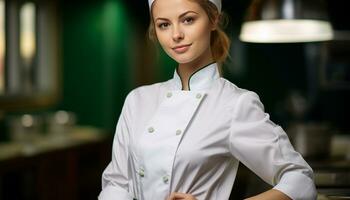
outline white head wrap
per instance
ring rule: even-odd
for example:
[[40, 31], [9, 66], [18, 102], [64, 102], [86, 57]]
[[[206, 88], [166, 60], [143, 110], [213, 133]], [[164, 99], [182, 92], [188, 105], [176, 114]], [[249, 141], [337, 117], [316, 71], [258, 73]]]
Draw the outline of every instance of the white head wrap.
[[[218, 9], [219, 12], [221, 12], [222, 5], [221, 0], [208, 0], [211, 2], [215, 4]], [[149, 6], [150, 10], [152, 5], [155, 0], [148, 0]]]

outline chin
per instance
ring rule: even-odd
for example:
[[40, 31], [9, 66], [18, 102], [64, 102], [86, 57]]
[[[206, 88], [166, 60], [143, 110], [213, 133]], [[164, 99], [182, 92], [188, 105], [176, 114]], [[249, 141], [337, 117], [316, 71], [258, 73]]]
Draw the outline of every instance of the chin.
[[178, 63], [180, 64], [184, 64], [189, 63], [195, 60], [196, 59], [195, 57], [190, 55], [183, 54], [181, 55], [170, 55], [170, 57]]
[[192, 60], [176, 59], [173, 59], [179, 64], [183, 64], [190, 63]]
[[199, 52], [194, 50], [196, 49], [191, 49], [191, 50], [186, 52], [182, 54], [177, 54], [171, 49], [167, 49], [166, 53], [175, 61], [179, 64], [186, 64], [194, 62], [198, 62], [201, 58], [202, 59], [204, 52]]

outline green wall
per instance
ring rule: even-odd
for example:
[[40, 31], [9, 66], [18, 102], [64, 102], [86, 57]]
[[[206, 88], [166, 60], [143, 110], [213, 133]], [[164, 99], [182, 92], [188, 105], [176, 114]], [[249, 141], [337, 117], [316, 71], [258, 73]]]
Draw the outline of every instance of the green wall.
[[84, 125], [92, 125], [109, 130], [113, 130], [125, 97], [132, 87], [129, 53], [133, 49], [128, 44], [131, 39], [132, 27], [128, 22], [128, 17], [124, 6], [119, 0], [100, 0], [102, 1], [86, 2], [82, 3], [69, 1], [65, 2], [63, 1], [61, 6], [62, 12], [62, 47], [63, 51], [62, 56], [62, 64], [63, 70], [62, 77], [63, 87], [62, 100], [58, 108], [72, 111], [76, 113], [78, 118], [78, 123]]

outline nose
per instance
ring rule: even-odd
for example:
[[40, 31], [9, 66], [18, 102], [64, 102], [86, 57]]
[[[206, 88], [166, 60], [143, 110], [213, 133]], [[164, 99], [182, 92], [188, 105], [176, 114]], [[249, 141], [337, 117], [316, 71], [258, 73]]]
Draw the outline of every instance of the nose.
[[180, 41], [184, 38], [184, 34], [180, 27], [178, 26], [173, 26], [174, 28], [173, 27], [173, 32], [172, 36], [174, 41], [176, 42]]

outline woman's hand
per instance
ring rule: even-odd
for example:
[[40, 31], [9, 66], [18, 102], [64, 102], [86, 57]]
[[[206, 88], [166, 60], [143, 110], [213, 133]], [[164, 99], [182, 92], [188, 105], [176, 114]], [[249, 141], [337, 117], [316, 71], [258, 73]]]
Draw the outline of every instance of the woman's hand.
[[193, 195], [189, 194], [181, 193], [173, 192], [168, 198], [167, 200], [197, 200]]
[[269, 190], [256, 196], [246, 199], [244, 200], [292, 200], [292, 199], [288, 197], [288, 196], [281, 192], [277, 190], [273, 189]]

